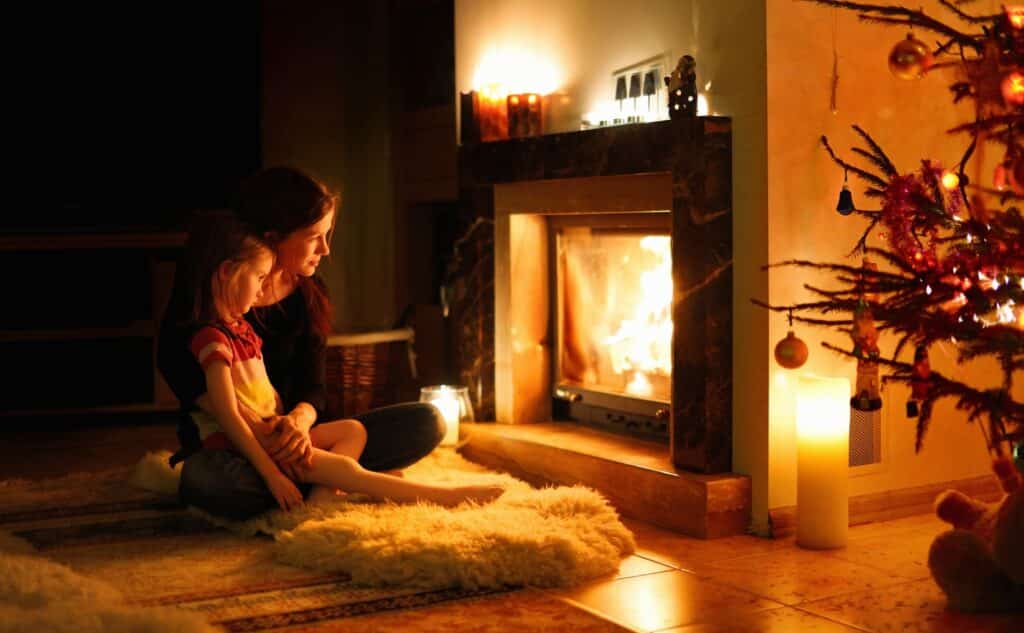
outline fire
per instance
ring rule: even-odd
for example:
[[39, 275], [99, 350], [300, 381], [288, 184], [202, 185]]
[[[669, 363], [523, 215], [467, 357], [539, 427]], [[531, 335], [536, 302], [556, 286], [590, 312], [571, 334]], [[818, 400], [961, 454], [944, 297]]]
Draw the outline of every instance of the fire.
[[672, 281], [670, 237], [650, 235], [641, 238], [640, 247], [658, 257], [658, 264], [652, 269], [640, 273], [639, 296], [635, 302], [630, 317], [621, 321], [616, 332], [602, 341], [606, 347], [614, 373], [621, 375], [632, 372], [633, 376], [626, 386], [626, 393], [649, 398], [653, 389], [647, 375], [670, 376], [672, 367], [671, 348], [673, 324], [671, 319]]

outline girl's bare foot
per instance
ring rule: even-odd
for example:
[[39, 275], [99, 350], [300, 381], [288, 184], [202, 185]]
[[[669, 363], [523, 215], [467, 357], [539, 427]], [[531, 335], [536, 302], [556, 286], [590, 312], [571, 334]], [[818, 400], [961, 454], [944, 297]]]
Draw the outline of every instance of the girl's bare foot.
[[483, 504], [494, 500], [502, 495], [505, 491], [504, 487], [497, 485], [476, 485], [474, 486], [463, 486], [452, 488], [447, 496], [447, 498], [441, 501], [442, 505], [455, 506], [465, 501], [472, 501], [476, 503]]
[[330, 503], [338, 501], [344, 498], [348, 494], [338, 489], [318, 485], [313, 487], [306, 500], [307, 503], [316, 504]]

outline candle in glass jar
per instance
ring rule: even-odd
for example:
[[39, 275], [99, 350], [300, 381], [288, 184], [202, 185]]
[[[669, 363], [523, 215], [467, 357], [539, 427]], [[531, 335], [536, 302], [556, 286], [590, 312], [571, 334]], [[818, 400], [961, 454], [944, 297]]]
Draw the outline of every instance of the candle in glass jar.
[[839, 548], [846, 545], [848, 532], [849, 418], [850, 384], [847, 378], [828, 378], [804, 375], [800, 377], [796, 396], [797, 406], [797, 545], [813, 549]]

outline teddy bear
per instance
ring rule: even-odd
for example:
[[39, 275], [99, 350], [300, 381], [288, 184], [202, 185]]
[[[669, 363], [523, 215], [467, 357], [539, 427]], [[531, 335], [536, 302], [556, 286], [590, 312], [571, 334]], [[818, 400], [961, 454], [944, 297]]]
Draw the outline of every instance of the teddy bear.
[[1006, 495], [998, 503], [985, 503], [957, 491], [947, 490], [936, 499], [936, 512], [939, 518], [951, 524], [954, 529], [939, 534], [931, 544], [927, 562], [933, 578], [946, 595], [950, 609], [972, 612], [1024, 611], [1024, 486], [1021, 473], [1008, 457], [993, 460], [993, 468]]

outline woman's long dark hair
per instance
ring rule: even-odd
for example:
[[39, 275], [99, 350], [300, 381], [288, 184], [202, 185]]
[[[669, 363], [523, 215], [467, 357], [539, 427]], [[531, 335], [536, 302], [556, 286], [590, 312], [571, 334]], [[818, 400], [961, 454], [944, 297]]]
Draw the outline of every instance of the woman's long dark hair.
[[[311, 226], [337, 207], [338, 197], [319, 181], [299, 169], [288, 167], [272, 167], [260, 171], [247, 179], [242, 185], [234, 203], [234, 208], [240, 219], [250, 225], [253, 231], [268, 237], [268, 242], [273, 248], [295, 231]], [[314, 332], [324, 337], [329, 336], [332, 319], [332, 307], [325, 287], [316, 278], [299, 276], [298, 288], [306, 305]]]

